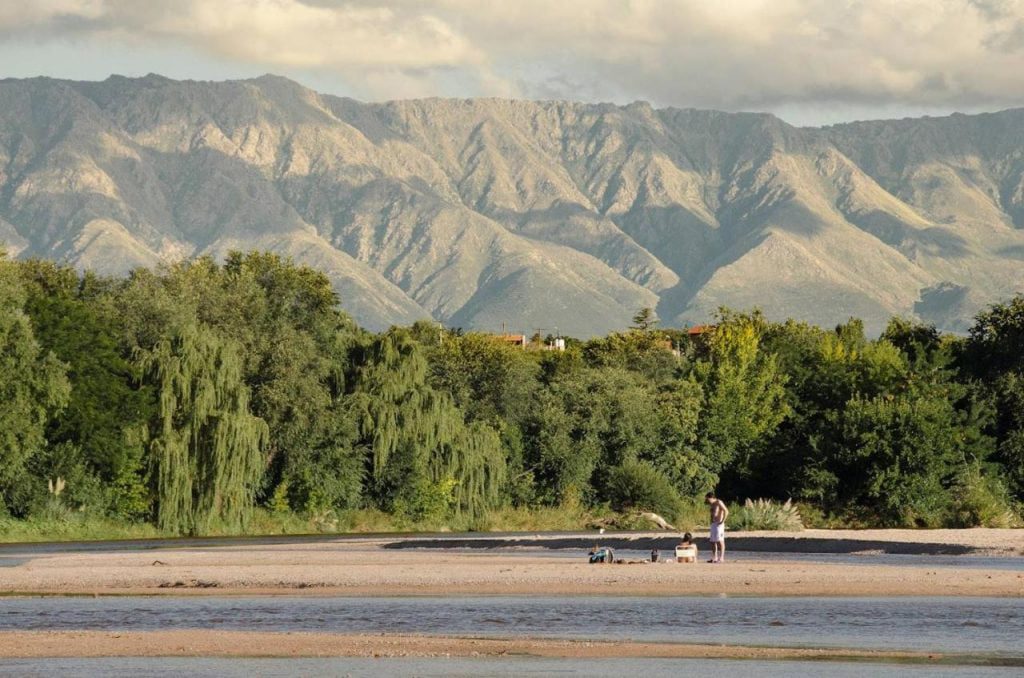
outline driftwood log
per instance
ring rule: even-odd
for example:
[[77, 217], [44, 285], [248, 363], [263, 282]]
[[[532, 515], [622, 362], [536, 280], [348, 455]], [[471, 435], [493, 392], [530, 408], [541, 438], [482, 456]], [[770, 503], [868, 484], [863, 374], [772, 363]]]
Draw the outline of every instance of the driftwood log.
[[[676, 528], [661, 516], [652, 512], [635, 512], [634, 516], [644, 519], [656, 525], [661, 529], [666, 530], [676, 530]], [[603, 518], [590, 521], [587, 525], [590, 529], [595, 529], [600, 530], [623, 527], [616, 516], [608, 518]]]
[[652, 512], [641, 512], [637, 515], [655, 524], [663, 530], [675, 530], [676, 528], [665, 520], [662, 516]]

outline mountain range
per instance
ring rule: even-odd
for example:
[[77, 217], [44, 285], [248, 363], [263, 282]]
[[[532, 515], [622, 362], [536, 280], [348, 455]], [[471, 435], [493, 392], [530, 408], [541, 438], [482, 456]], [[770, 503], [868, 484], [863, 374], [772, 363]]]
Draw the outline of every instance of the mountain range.
[[176, 81], [152, 75], [84, 83], [50, 79], [0, 80], [0, 241], [13, 256], [50, 258], [113, 275], [207, 253], [218, 257], [231, 250], [268, 249], [319, 268], [330, 276], [346, 309], [371, 330], [427, 318], [469, 329], [556, 332], [583, 337], [626, 327], [638, 308], [653, 307], [664, 325], [679, 326], [707, 321], [718, 307], [760, 308], [773, 319], [792, 317], [828, 326], [857, 315], [875, 333], [895, 314], [962, 332], [979, 308], [1024, 290], [1024, 108], [989, 114], [850, 123], [819, 128], [796, 128], [769, 114], [548, 101], [431, 99], [370, 103], [321, 94], [278, 76], [223, 82]]

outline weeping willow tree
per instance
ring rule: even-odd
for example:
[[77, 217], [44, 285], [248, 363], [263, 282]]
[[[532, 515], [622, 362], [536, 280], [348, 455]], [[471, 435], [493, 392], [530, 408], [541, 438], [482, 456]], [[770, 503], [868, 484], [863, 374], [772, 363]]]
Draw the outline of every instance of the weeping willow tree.
[[266, 423], [249, 412], [249, 391], [243, 382], [242, 361], [237, 344], [219, 337], [207, 328], [192, 323], [177, 331], [172, 338], [161, 341], [150, 351], [140, 352], [138, 359], [143, 374], [155, 384], [159, 399], [158, 426], [151, 444], [151, 460], [157, 495], [157, 523], [161, 528], [179, 533], [198, 534], [208, 532], [214, 523], [235, 528], [241, 525], [253, 504], [255, 492], [265, 466], [264, 450], [268, 434]]
[[479, 515], [497, 503], [506, 472], [505, 460], [498, 434], [491, 428], [482, 424], [467, 425], [464, 415], [447, 394], [436, 391], [428, 385], [428, 363], [419, 346], [404, 330], [393, 330], [378, 338], [371, 346], [359, 371], [353, 399], [360, 424], [360, 432], [369, 450], [373, 479], [383, 491], [400, 494], [413, 488], [419, 480], [426, 479], [435, 486], [445, 483], [451, 484], [452, 508], [455, 512]]

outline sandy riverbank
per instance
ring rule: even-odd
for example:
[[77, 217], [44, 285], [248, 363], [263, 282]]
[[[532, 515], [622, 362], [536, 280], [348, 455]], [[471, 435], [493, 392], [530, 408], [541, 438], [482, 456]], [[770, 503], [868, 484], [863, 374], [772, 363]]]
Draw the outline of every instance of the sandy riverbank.
[[[957, 556], [958, 566], [929, 566], [926, 557], [913, 566], [873, 563], [870, 553], [848, 563], [808, 562], [735, 551], [725, 565], [658, 563], [627, 565], [588, 565], [583, 550], [542, 551], [537, 545], [550, 537], [518, 538], [511, 549], [477, 548], [409, 548], [428, 543], [423, 540], [368, 539], [262, 544], [245, 543], [198, 547], [134, 547], [111, 551], [57, 550], [5, 547], [0, 555], [9, 565], [0, 569], [0, 594], [295, 595], [440, 595], [465, 594], [584, 595], [640, 595], [913, 596], [917, 595], [1024, 596], [1024, 557], [1019, 568], [990, 568], [968, 556]], [[857, 537], [858, 543], [943, 544], [977, 547], [980, 552], [1002, 555], [1020, 554], [1024, 531], [968, 530], [964, 531], [880, 531], [824, 534], [837, 543]], [[797, 533], [796, 539], [823, 539], [822, 530]], [[641, 539], [654, 537], [605, 535], [602, 539]], [[785, 535], [770, 533], [760, 538], [777, 539]], [[747, 540], [759, 539], [757, 535], [736, 535]]]
[[717, 658], [776, 660], [825, 660], [896, 661], [911, 663], [988, 663], [990, 658], [910, 652], [805, 648], [784, 648], [619, 641], [582, 641], [526, 638], [520, 639], [503, 639], [401, 635], [383, 635], [187, 630], [136, 632], [64, 631], [0, 632], [0, 658], [65, 657], [402, 657], [488, 657], [527, 656], [557, 658]]

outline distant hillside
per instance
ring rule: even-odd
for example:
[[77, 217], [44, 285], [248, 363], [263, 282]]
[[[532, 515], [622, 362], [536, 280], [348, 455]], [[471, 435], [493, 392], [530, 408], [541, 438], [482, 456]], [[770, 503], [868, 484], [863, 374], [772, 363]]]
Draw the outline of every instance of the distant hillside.
[[720, 305], [763, 308], [772, 318], [796, 317], [827, 325], [858, 315], [877, 331], [891, 314], [915, 316], [951, 330], [963, 329], [980, 306], [1024, 289], [1024, 109], [972, 116], [858, 123], [818, 129], [796, 129], [769, 115], [557, 102], [434, 99], [371, 104], [322, 95], [279, 77], [216, 83], [113, 77], [101, 83], [41, 79], [0, 81], [0, 238], [15, 255], [53, 258], [111, 273], [195, 255], [256, 248], [283, 252], [330, 273], [348, 311], [371, 329], [431, 316], [451, 326], [554, 330], [584, 336], [624, 327], [638, 307], [655, 306], [664, 323], [703, 321]]

